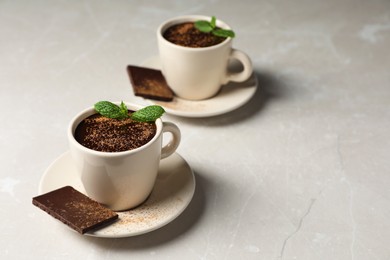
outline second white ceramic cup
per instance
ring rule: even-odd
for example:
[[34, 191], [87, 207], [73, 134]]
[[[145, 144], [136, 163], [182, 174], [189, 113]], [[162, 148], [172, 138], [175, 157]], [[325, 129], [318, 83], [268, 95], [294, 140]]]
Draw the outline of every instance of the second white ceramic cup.
[[[72, 119], [67, 132], [71, 155], [78, 169], [80, 178], [83, 185], [88, 196], [97, 201], [116, 211], [123, 211], [134, 207], [140, 204], [147, 199], [153, 188], [158, 172], [160, 160], [169, 156], [174, 153], [180, 142], [181, 135], [179, 129], [175, 124], [157, 119], [155, 122], [157, 130], [153, 139], [146, 144], [138, 148], [132, 150], [120, 152], [102, 152], [93, 150], [85, 147], [78, 143], [74, 136], [75, 130], [81, 121], [91, 115], [97, 113], [92, 106], [80, 113]], [[170, 140], [166, 145], [162, 146], [163, 133], [168, 132], [172, 135]], [[141, 108], [140, 106], [126, 104], [129, 110], [135, 111]]]
[[[158, 46], [162, 72], [168, 84], [177, 96], [185, 99], [194, 100], [200, 100], [210, 98], [217, 94], [222, 85], [230, 81], [241, 82], [247, 80], [251, 75], [253, 71], [252, 64], [250, 58], [243, 52], [232, 48], [232, 38], [228, 38], [222, 42], [214, 46], [199, 48], [186, 47], [180, 46], [170, 42], [163, 37], [164, 32], [170, 27], [176, 24], [187, 22], [193, 22], [199, 20], [205, 20], [209, 21], [211, 17], [196, 15], [189, 15], [173, 18], [163, 23], [158, 27], [157, 36]], [[228, 71], [228, 64], [230, 59], [238, 59], [242, 64], [244, 69], [240, 72], [234, 73]], [[228, 25], [217, 19], [216, 24], [219, 28], [230, 29]]]

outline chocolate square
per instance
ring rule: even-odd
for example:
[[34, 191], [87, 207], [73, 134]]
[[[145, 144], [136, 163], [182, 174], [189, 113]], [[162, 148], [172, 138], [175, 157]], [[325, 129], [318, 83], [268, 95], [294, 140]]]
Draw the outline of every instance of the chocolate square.
[[33, 204], [67, 225], [78, 232], [82, 234], [99, 227], [103, 226], [116, 220], [118, 216], [115, 212], [107, 208], [71, 187], [70, 186], [66, 186], [39, 196], [33, 198], [32, 202]]
[[140, 96], [145, 98], [158, 100], [163, 101], [172, 101], [174, 96], [173, 92], [168, 85], [163, 75], [160, 70], [157, 70], [148, 68], [129, 65], [127, 69], [134, 93], [136, 96]]

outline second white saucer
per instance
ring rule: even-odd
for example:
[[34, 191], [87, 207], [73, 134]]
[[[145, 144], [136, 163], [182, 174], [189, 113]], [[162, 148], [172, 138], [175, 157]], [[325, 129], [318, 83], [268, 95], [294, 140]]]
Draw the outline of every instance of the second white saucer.
[[[110, 225], [100, 229], [86, 233], [85, 235], [91, 236], [111, 238], [128, 237], [138, 235], [152, 231], [166, 225], [180, 215], [188, 205], [192, 199], [195, 189], [195, 180], [193, 172], [187, 162], [179, 154], [175, 153], [161, 161], [154, 189], [149, 197], [144, 203], [137, 207], [127, 211], [117, 212], [119, 216], [119, 220]], [[81, 192], [86, 193], [78, 176], [77, 171], [69, 152], [66, 152], [51, 164], [41, 178], [39, 189], [39, 195], [64, 186], [69, 185]]]
[[[223, 86], [220, 92], [215, 96], [209, 99], [197, 101], [186, 100], [181, 98], [176, 97], [170, 102], [166, 102], [148, 99], [148, 103], [162, 106], [168, 114], [186, 117], [207, 117], [214, 116], [226, 113], [236, 109], [250, 100], [250, 99], [255, 93], [258, 86], [258, 82], [256, 76], [253, 74], [247, 81], [239, 83], [231, 82]], [[157, 55], [143, 62], [141, 65], [145, 67], [156, 69], [161, 69], [160, 59]]]

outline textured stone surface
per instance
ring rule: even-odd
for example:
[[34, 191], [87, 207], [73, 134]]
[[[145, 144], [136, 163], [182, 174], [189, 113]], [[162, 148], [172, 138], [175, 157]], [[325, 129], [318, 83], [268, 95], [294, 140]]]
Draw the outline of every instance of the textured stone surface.
[[[177, 257], [192, 259], [390, 259], [390, 157], [390, 54], [390, 2], [385, 0], [297, 1], [189, 1], [23, 1], [0, 1], [0, 148], [0, 189], [1, 217], [0, 259], [28, 259], [33, 251], [36, 258], [74, 259], [78, 258], [103, 259], [171, 259]], [[197, 187], [194, 199], [185, 212], [176, 220], [163, 228], [142, 236], [116, 240], [79, 237], [62, 226], [49, 223], [31, 204], [30, 198], [37, 194], [39, 180], [48, 165], [67, 149], [66, 127], [76, 113], [100, 100], [145, 102], [132, 94], [126, 70], [128, 64], [139, 64], [157, 54], [156, 31], [159, 23], [181, 14], [198, 14], [215, 15], [233, 27], [237, 35], [232, 46], [248, 53], [252, 59], [260, 85], [259, 90], [251, 101], [233, 112], [213, 118], [191, 119], [165, 115], [165, 119], [177, 123], [182, 131], [182, 142], [177, 152], [189, 162], [196, 174]]]

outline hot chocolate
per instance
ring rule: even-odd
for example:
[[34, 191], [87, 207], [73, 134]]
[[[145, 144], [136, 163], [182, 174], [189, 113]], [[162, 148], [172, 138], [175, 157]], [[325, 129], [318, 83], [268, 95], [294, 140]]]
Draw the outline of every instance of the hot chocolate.
[[223, 42], [226, 38], [213, 35], [212, 33], [205, 33], [200, 31], [196, 29], [193, 22], [185, 22], [187, 23], [182, 23], [174, 25], [170, 27], [163, 33], [163, 37], [167, 40], [177, 45], [188, 47], [196, 48], [203, 47], [208, 47], [219, 44], [219, 43]]
[[135, 121], [129, 118], [121, 120], [108, 118], [98, 114], [93, 115], [88, 117], [81, 122], [77, 127], [74, 134], [75, 139], [81, 144], [90, 149], [103, 152], [120, 152], [134, 149], [142, 146], [149, 142], [156, 134], [156, 125], [153, 123], [148, 123]]

